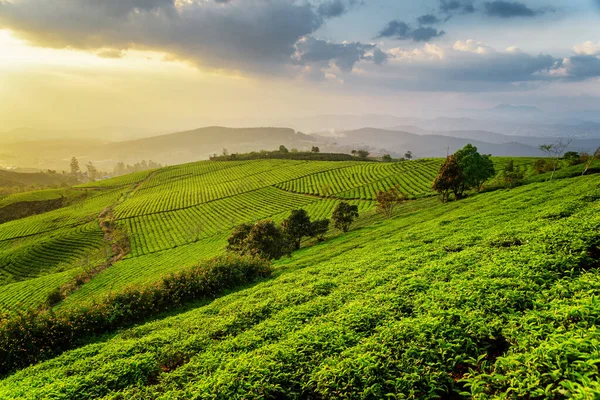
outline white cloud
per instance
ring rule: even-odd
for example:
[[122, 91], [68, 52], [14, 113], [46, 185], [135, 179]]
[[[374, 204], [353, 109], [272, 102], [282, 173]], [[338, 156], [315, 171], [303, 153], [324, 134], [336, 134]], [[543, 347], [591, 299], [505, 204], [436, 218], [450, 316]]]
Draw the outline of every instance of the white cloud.
[[575, 46], [574, 47], [574, 52], [579, 55], [600, 55], [600, 42], [595, 43], [591, 41], [587, 41], [583, 43]]

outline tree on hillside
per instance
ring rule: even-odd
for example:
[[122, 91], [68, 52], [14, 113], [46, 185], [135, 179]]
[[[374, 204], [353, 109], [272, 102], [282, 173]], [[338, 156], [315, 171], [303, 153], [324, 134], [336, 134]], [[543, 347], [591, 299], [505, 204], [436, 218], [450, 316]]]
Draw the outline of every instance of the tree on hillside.
[[552, 180], [558, 166], [559, 160], [570, 144], [572, 140], [571, 139], [567, 140], [559, 139], [555, 143], [549, 144], [543, 144], [539, 146], [539, 149], [549, 157], [552, 158], [553, 162], [552, 175], [551, 173], [550, 181]]
[[413, 155], [411, 151], [407, 151], [405, 154], [404, 158], [408, 160], [411, 160], [413, 157]]
[[237, 227], [228, 239], [228, 250], [244, 255], [254, 255], [269, 260], [281, 258], [284, 254], [289, 254], [290, 250], [289, 245], [281, 228], [270, 221], [259, 221], [254, 224], [242, 224]]
[[290, 152], [289, 151], [284, 145], [280, 145], [279, 148], [279, 152], [282, 153], [286, 154]]
[[95, 181], [99, 176], [97, 168], [95, 167], [91, 161], [86, 165], [86, 166], [88, 174], [88, 179], [91, 181]]
[[327, 232], [329, 228], [330, 222], [330, 220], [326, 219], [322, 219], [324, 220], [317, 220], [312, 222], [311, 225], [311, 231], [310, 236], [317, 239], [318, 241], [322, 241], [324, 240], [324, 236]]
[[503, 177], [505, 182], [509, 187], [513, 188], [521, 184], [525, 175], [524, 171], [518, 166], [515, 167], [513, 160], [510, 160], [506, 165], [503, 172]]
[[319, 147], [315, 146], [312, 146], [311, 152], [315, 153], [319, 153], [320, 151]]
[[390, 154], [384, 154], [382, 157], [382, 161], [387, 162], [392, 162], [393, 159], [392, 158]]
[[301, 242], [304, 237], [311, 236], [311, 231], [312, 227], [310, 218], [307, 212], [303, 209], [292, 210], [289, 217], [282, 222], [283, 231], [289, 241], [295, 250], [300, 249]]
[[357, 150], [356, 153], [357, 156], [362, 159], [367, 159], [370, 154], [370, 152], [366, 150]]
[[490, 155], [481, 155], [473, 145], [467, 144], [464, 148], [459, 150], [454, 154], [460, 167], [462, 178], [460, 193], [462, 194], [465, 190], [469, 188], [480, 191], [486, 181], [495, 175], [495, 170], [493, 162]]
[[71, 175], [78, 177], [76, 176], [78, 176], [80, 172], [80, 168], [79, 163], [76, 157], [71, 158], [70, 167]]
[[466, 190], [471, 189], [480, 191], [487, 180], [495, 175], [495, 171], [493, 163], [489, 155], [483, 155], [479, 154], [476, 147], [468, 144], [447, 159], [441, 167], [434, 181], [432, 188], [438, 192], [441, 196], [442, 202], [446, 202], [449, 198], [449, 193], [453, 191], [455, 200], [462, 198]]
[[400, 204], [406, 200], [406, 196], [396, 187], [393, 187], [386, 191], [379, 190], [376, 197], [376, 204], [377, 202], [376, 210], [387, 218], [391, 217], [396, 206]]
[[358, 211], [358, 206], [350, 204], [342, 200], [336, 207], [333, 212], [332, 217], [334, 223], [334, 227], [343, 231], [343, 232], [347, 232], [354, 221], [359, 216]]
[[584, 169], [582, 173], [582, 176], [586, 174], [594, 160], [596, 159], [600, 159], [600, 147], [598, 147], [594, 153], [590, 155], [588, 154], [582, 154], [582, 160], [585, 164]]
[[458, 199], [458, 192], [461, 186], [462, 177], [460, 167], [455, 156], [451, 154], [442, 165], [432, 185], [432, 189], [438, 192], [441, 196], [441, 201], [446, 203], [449, 199], [450, 192], [455, 192], [455, 200]]

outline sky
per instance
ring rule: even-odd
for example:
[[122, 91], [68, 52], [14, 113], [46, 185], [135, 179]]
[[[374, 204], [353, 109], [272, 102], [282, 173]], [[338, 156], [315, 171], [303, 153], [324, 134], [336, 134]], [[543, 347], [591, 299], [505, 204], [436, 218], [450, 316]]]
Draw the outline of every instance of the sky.
[[389, 114], [401, 116], [443, 115], [456, 109], [485, 109], [501, 103], [535, 105], [548, 112], [600, 109], [600, 0], [538, 1], [420, 0], [0, 0], [0, 131], [23, 127], [58, 129], [115, 126], [164, 131], [247, 120], [249, 125], [255, 122], [323, 114]]

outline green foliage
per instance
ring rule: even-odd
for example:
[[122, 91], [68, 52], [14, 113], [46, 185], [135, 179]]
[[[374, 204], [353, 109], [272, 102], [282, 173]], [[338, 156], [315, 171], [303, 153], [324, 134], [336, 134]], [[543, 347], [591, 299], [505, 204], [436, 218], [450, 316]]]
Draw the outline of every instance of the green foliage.
[[283, 145], [280, 145], [279, 148], [279, 152], [282, 153], [287, 154], [289, 152], [287, 148]]
[[433, 183], [432, 188], [440, 194], [442, 202], [448, 201], [450, 192], [453, 191], [455, 200], [462, 198], [466, 190], [471, 189], [481, 191], [485, 182], [496, 174], [494, 164], [490, 155], [480, 155], [475, 147], [468, 143], [464, 148], [459, 150], [453, 155], [447, 158], [446, 162], [441, 166], [437, 176]]
[[393, 160], [390, 154], [384, 154], [382, 157], [382, 161], [387, 162], [392, 162]]
[[310, 217], [305, 209], [298, 209], [296, 210], [292, 210], [290, 216], [282, 222], [283, 233], [290, 242], [295, 250], [299, 249], [301, 242], [304, 237], [311, 236], [312, 225], [311, 222]]
[[379, 191], [377, 195], [376, 202], [376, 211], [380, 213], [386, 217], [386, 218], [390, 218], [393, 214], [394, 209], [404, 201], [406, 200], [406, 196], [401, 192], [400, 192], [396, 186], [385, 191]]
[[454, 155], [455, 156], [461, 171], [462, 179], [462, 183], [460, 184], [459, 197], [467, 189], [481, 190], [484, 183], [496, 174], [493, 162], [490, 155], [482, 155], [478, 153], [477, 148], [468, 143], [463, 149], [457, 151]]
[[513, 188], [521, 184], [522, 184], [525, 174], [524, 170], [522, 170], [520, 166], [515, 166], [513, 160], [510, 160], [508, 164], [504, 167], [503, 176], [505, 182], [509, 187]]
[[311, 151], [311, 152], [316, 153], [320, 153], [320, 151], [319, 147], [315, 146], [312, 146]]
[[462, 174], [457, 158], [451, 154], [441, 166], [437, 176], [435, 178], [431, 188], [440, 194], [442, 202], [447, 202], [452, 191], [455, 195], [455, 199], [458, 199], [460, 195], [460, 191], [462, 187]]
[[335, 228], [344, 231], [342, 232], [347, 232], [354, 221], [359, 216], [358, 211], [358, 207], [355, 205], [351, 205], [346, 202], [340, 202], [333, 211], [332, 218]]
[[271, 275], [270, 265], [259, 258], [227, 256], [215, 259], [193, 268], [164, 277], [156, 284], [140, 288], [131, 288], [108, 296], [99, 303], [90, 306], [56, 311], [34, 311], [16, 312], [0, 319], [0, 375], [35, 363], [71, 348], [91, 337], [130, 325], [136, 322], [194, 300], [215, 297], [225, 290], [240, 286]]
[[290, 243], [288, 237], [281, 227], [277, 226], [273, 221], [258, 221], [249, 228], [249, 225], [245, 224], [238, 226], [232, 235], [228, 240], [229, 245], [228, 249], [243, 255], [251, 255], [270, 260], [278, 259], [290, 252]]
[[418, 399], [463, 398], [596, 398], [600, 392], [598, 367], [600, 271], [597, 267], [600, 224], [600, 175], [591, 175], [478, 194], [460, 202], [440, 205], [433, 197], [402, 204], [394, 218], [383, 221], [378, 216], [350, 233], [304, 249], [275, 263], [275, 277], [208, 302], [199, 302], [135, 327], [124, 329], [0, 380], [0, 398], [103, 398], [136, 400], [158, 398], [395, 398]]
[[312, 222], [311, 225], [310, 236], [317, 239], [319, 241], [323, 241], [325, 235], [328, 231], [330, 224], [330, 220], [328, 219], [320, 219], [322, 220], [317, 220]]

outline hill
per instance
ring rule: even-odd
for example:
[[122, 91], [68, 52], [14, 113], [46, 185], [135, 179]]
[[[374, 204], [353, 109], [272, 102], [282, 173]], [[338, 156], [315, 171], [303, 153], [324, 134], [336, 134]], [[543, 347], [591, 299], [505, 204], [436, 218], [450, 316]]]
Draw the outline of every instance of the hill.
[[[212, 300], [203, 300], [131, 328], [98, 339], [0, 380], [0, 398], [310, 398], [402, 396], [408, 398], [488, 398], [510, 393], [518, 398], [594, 397], [600, 393], [597, 354], [600, 282], [600, 175], [531, 183], [512, 190], [497, 190], [443, 205], [428, 194], [428, 183], [440, 160], [394, 163], [299, 162], [281, 159], [243, 162], [205, 162], [183, 165], [103, 182], [80, 209], [58, 210], [2, 225], [2, 251], [23, 251], [9, 260], [31, 257], [21, 267], [30, 277], [12, 275], [22, 281], [3, 286], [3, 307], [16, 305], [17, 297], [29, 299], [69, 278], [81, 264], [57, 272], [58, 258], [77, 260], [101, 246], [102, 238], [96, 219], [108, 206], [117, 226], [127, 227], [132, 253], [92, 279], [61, 304], [58, 311], [73, 309], [131, 285], [139, 286], [223, 251], [224, 239], [233, 223], [269, 217], [280, 221], [293, 207], [304, 207], [315, 217], [326, 216], [339, 199], [348, 198], [361, 207], [361, 220], [349, 234], [340, 235], [332, 231], [325, 242], [308, 245], [274, 264], [274, 276]], [[383, 219], [372, 211], [373, 189], [398, 184], [415, 198], [399, 207], [392, 219]], [[331, 186], [329, 198], [323, 195], [323, 182]], [[6, 292], [15, 294], [11, 304]]]

